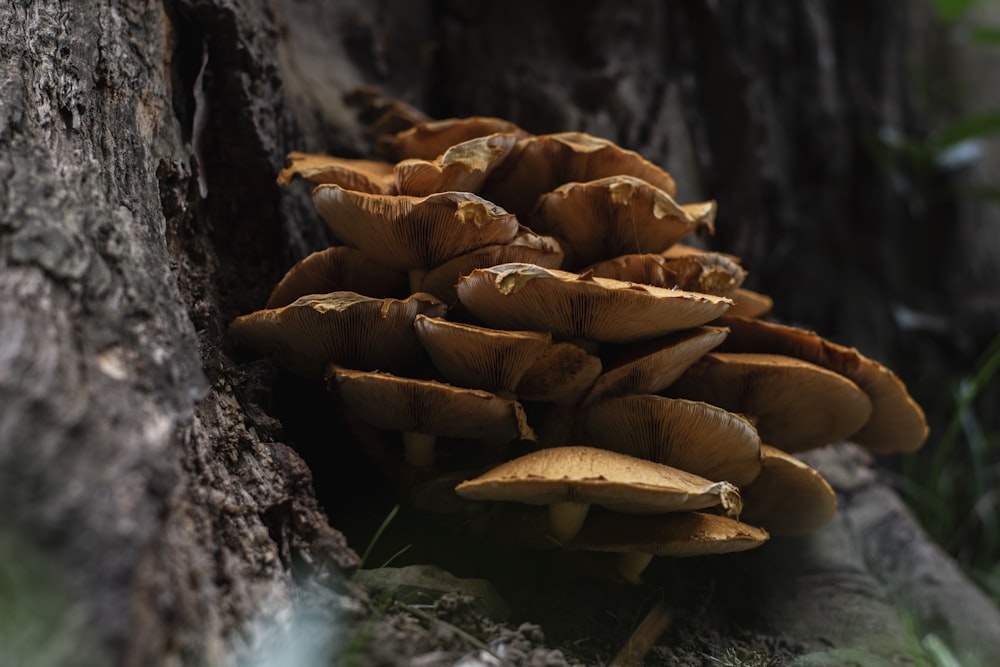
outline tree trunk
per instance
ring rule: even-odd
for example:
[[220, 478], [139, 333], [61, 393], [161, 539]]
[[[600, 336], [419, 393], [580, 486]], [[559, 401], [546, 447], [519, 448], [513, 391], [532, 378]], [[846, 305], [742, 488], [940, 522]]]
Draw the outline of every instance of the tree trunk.
[[[375, 525], [359, 521], [368, 506], [377, 515], [393, 503], [344, 431], [317, 433], [329, 408], [316, 387], [296, 387], [264, 361], [232, 349], [225, 327], [235, 316], [261, 307], [271, 287], [294, 260], [333, 241], [315, 214], [305, 188], [280, 191], [273, 182], [290, 149], [363, 157], [372, 151], [365, 116], [344, 100], [356, 88], [371, 84], [438, 117], [478, 114], [505, 116], [532, 132], [583, 130], [608, 137], [673, 171], [687, 200], [714, 196], [720, 203], [718, 247], [743, 254], [760, 288], [775, 295], [780, 313], [841, 337], [888, 327], [884, 303], [912, 295], [914, 267], [896, 261], [908, 214], [865, 147], [867, 127], [919, 125], [901, 77], [918, 10], [906, 3], [751, 3], [583, 2], [565, 11], [548, 3], [308, 2], [289, 0], [112, 1], [84, 7], [42, 0], [14, 3], [0, 13], [0, 500], [0, 592], [0, 620], [0, 657], [79, 664], [231, 664], [260, 653], [298, 620], [320, 629], [295, 646], [380, 665], [379, 641], [350, 644], [352, 636], [395, 637], [396, 665], [432, 648], [427, 635], [398, 619], [412, 612], [366, 614], [379, 607], [347, 579]], [[617, 614], [636, 613], [658, 585], [699, 577], [672, 600], [678, 620], [654, 654], [680, 663], [741, 646], [814, 656], [801, 664], [836, 664], [850, 650], [874, 660], [917, 659], [900, 615], [913, 614], [917, 638], [933, 631], [971, 654], [1000, 655], [1000, 614], [925, 537], [877, 473], [848, 446], [816, 454], [842, 494], [836, 523], [808, 539], [777, 542], [746, 558], [661, 568], [650, 588], [627, 590], [552, 583], [540, 600], [511, 585], [500, 593], [521, 602], [513, 619], [539, 622], [548, 637], [481, 624], [542, 651], [559, 647], [568, 661], [607, 662], [630, 625], [591, 630], [592, 620], [615, 602]], [[451, 664], [471, 646], [457, 639], [428, 664]], [[887, 334], [849, 342], [885, 349]], [[365, 479], [370, 496], [350, 501], [357, 480]], [[728, 587], [707, 601], [697, 598], [715, 585]], [[581, 616], [561, 627], [567, 609]]]

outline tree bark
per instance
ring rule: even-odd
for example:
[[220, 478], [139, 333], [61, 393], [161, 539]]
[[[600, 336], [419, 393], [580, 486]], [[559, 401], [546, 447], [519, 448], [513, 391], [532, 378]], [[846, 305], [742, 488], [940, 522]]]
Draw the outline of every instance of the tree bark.
[[[884, 303], [911, 294], [918, 268], [895, 262], [908, 214], [865, 147], [869, 127], [918, 125], [902, 80], [910, 4], [804, 2], [779, 8], [765, 3], [583, 2], [564, 12], [558, 5], [523, 2], [306, 3], [293, 0], [197, 0], [100, 3], [86, 8], [41, 0], [0, 10], [0, 506], [0, 547], [10, 554], [8, 573], [34, 562], [34, 583], [14, 589], [24, 613], [34, 598], [59, 600], [45, 625], [63, 639], [30, 644], [0, 641], [17, 660], [43, 652], [75, 664], [230, 664], [258, 650], [296, 619], [337, 619], [344, 635], [325, 629], [315, 641], [342, 652], [368, 601], [345, 577], [359, 561], [341, 532], [353, 519], [345, 488], [364, 467], [345, 432], [318, 434], [316, 413], [330, 409], [310, 391], [293, 387], [267, 363], [231, 349], [226, 323], [262, 305], [270, 288], [293, 261], [331, 242], [302, 187], [280, 192], [273, 180], [291, 149], [361, 157], [373, 150], [364, 117], [344, 99], [358, 87], [371, 84], [436, 116], [499, 115], [535, 132], [582, 130], [608, 137], [667, 167], [681, 184], [683, 199], [719, 198], [719, 247], [743, 254], [760, 288], [776, 296], [780, 314], [885, 350], [887, 335], [860, 336], [870, 321], [887, 325]], [[836, 525], [807, 540], [782, 543], [738, 563], [770, 583], [758, 595], [770, 636], [802, 652], [853, 648], [885, 660], [907, 652], [907, 637], [896, 610], [912, 610], [921, 635], [934, 630], [971, 654], [1000, 655], [1000, 615], [933, 546], [853, 448], [819, 454], [843, 496]], [[696, 629], [720, 652], [738, 629], [714, 616]], [[848, 299], [827, 291], [830, 282], [847, 285]], [[855, 611], [873, 622], [863, 628], [849, 622]], [[788, 586], [780, 578], [782, 564], [795, 576]], [[422, 649], [414, 642], [399, 664]], [[818, 609], [817, 598], [839, 601]]]

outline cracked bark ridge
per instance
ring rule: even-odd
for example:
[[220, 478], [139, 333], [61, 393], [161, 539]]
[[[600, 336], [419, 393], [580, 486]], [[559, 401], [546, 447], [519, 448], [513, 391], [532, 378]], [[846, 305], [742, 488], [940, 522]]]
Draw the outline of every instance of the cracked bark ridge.
[[[271, 56], [277, 36], [263, 9], [246, 3], [113, 3], [68, 11], [60, 2], [35, 2], [0, 14], [0, 82], [0, 427], [0, 503], [6, 508], [3, 531], [47, 562], [96, 644], [93, 661], [154, 665], [172, 659], [218, 665], [232, 652], [233, 637], [256, 612], [261, 618], [293, 609], [293, 561], [334, 583], [357, 559], [326, 521], [311, 491], [311, 475], [299, 457], [279, 440], [279, 427], [253, 404], [254, 377], [241, 376], [222, 351], [225, 317], [259, 300], [269, 282], [247, 281], [247, 275], [277, 275], [279, 259], [267, 250], [280, 233], [277, 195], [271, 185], [283, 153], [277, 88]], [[237, 175], [224, 161], [249, 166]]]

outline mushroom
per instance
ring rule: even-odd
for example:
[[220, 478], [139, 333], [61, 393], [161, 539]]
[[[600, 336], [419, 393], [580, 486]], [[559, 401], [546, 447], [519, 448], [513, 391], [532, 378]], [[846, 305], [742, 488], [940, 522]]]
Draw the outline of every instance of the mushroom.
[[720, 344], [729, 332], [726, 328], [703, 326], [675, 332], [664, 337], [626, 346], [617, 346], [617, 355], [612, 356], [607, 346], [602, 356], [610, 359], [606, 364], [606, 369], [596, 380], [582, 403], [587, 405], [602, 397], [630, 394], [653, 394], [668, 387], [702, 356]]
[[526, 400], [551, 402], [568, 405], [576, 403], [592, 385], [601, 372], [602, 366], [600, 358], [588, 353], [583, 347], [567, 342], [558, 342], [549, 347], [527, 370], [522, 376], [515, 390], [518, 395]]
[[747, 271], [721, 253], [707, 253], [670, 258], [657, 253], [623, 255], [591, 265], [586, 268], [597, 276], [658, 286], [727, 296], [743, 283]]
[[405, 298], [409, 293], [406, 274], [380, 265], [359, 251], [347, 246], [334, 246], [311, 254], [296, 263], [283, 277], [272, 291], [265, 307], [271, 309], [287, 305], [299, 298], [311, 294], [322, 294], [339, 291], [348, 291], [379, 298], [392, 297]]
[[236, 342], [273, 357], [276, 364], [291, 372], [306, 376], [321, 377], [328, 362], [350, 364], [357, 368], [369, 370], [379, 368], [396, 372], [415, 372], [421, 365], [422, 351], [413, 328], [413, 320], [419, 314], [442, 316], [446, 310], [446, 305], [427, 294], [417, 293], [403, 299], [369, 297], [352, 292], [333, 292], [328, 294], [306, 295], [285, 306], [258, 311], [236, 318], [229, 326], [230, 334]]
[[413, 323], [422, 346], [427, 350], [434, 365], [449, 382], [462, 386], [481, 389], [503, 395], [512, 396], [523, 375], [552, 345], [551, 334], [531, 331], [504, 331], [453, 322], [443, 319], [418, 316]]
[[802, 535], [812, 532], [825, 525], [835, 516], [837, 505], [837, 497], [830, 485], [817, 471], [790, 454], [767, 444], [761, 446], [761, 472], [753, 482], [741, 489], [744, 505], [743, 519], [763, 527], [775, 535]]
[[805, 360], [831, 370], [850, 379], [868, 395], [872, 405], [871, 417], [856, 432], [847, 434], [848, 438], [875, 453], [906, 452], [919, 449], [928, 436], [928, 426], [923, 411], [908, 393], [902, 381], [887, 367], [863, 355], [855, 349], [833, 343], [812, 332], [800, 328], [741, 317], [726, 317], [719, 323], [730, 328], [731, 334], [721, 349], [734, 352], [754, 352], [783, 354]]
[[599, 400], [588, 406], [583, 412], [580, 423], [580, 436], [587, 444], [621, 452], [678, 468], [712, 480], [726, 480], [740, 486], [750, 483], [760, 472], [760, 437], [751, 423], [744, 417], [706, 403], [648, 395], [633, 395]]
[[732, 303], [729, 299], [712, 295], [640, 285], [523, 264], [511, 263], [474, 271], [461, 279], [457, 287], [458, 297], [467, 309], [488, 325], [500, 328], [549, 331], [558, 337], [604, 342], [631, 342], [652, 338], [677, 330], [701, 325], [722, 315]]
[[564, 255], [557, 241], [551, 237], [541, 236], [522, 226], [515, 237], [505, 244], [488, 245], [450, 259], [428, 271], [419, 285], [420, 290], [433, 294], [451, 306], [458, 302], [456, 285], [460, 277], [476, 269], [489, 267], [507, 263], [527, 263], [546, 268], [560, 268]]
[[676, 192], [676, 183], [666, 171], [641, 157], [638, 153], [624, 149], [605, 139], [578, 132], [566, 132], [522, 138], [518, 142], [514, 151], [499, 169], [493, 172], [484, 185], [482, 195], [518, 215], [526, 215], [532, 210], [540, 196], [566, 183], [590, 181], [606, 177], [622, 175], [637, 177], [673, 197]]
[[502, 119], [491, 117], [469, 117], [429, 121], [420, 123], [396, 135], [391, 142], [392, 147], [401, 158], [414, 158], [424, 160], [433, 160], [441, 156], [452, 146], [476, 138], [496, 134], [511, 134], [519, 138], [531, 136], [513, 123]]
[[569, 182], [540, 197], [527, 223], [535, 230], [558, 238], [568, 257], [567, 269], [575, 269], [614, 256], [630, 253], [647, 253], [660, 252], [693, 232], [704, 229], [712, 231], [716, 209], [714, 201], [689, 207], [680, 205], [666, 192], [637, 177], [625, 175], [616, 175], [587, 182]]
[[600, 358], [588, 352], [585, 348], [570, 342], [558, 342], [551, 347], [524, 374], [516, 389], [516, 394], [525, 400], [546, 403], [544, 413], [538, 426], [539, 441], [546, 446], [565, 445], [570, 443], [578, 411], [577, 407], [583, 397], [592, 387], [603, 367]]
[[708, 250], [692, 245], [684, 243], [677, 243], [659, 253], [668, 259], [673, 259], [680, 258], [692, 255], [711, 254], [720, 254], [728, 260], [737, 264], [741, 264], [741, 259], [735, 255]]
[[756, 353], [712, 353], [704, 355], [667, 389], [668, 395], [706, 402], [750, 417], [764, 441], [791, 452], [797, 452], [836, 442], [857, 431], [868, 419], [871, 413], [871, 400], [857, 385], [844, 376], [814, 364], [783, 355]]
[[614, 516], [609, 513], [596, 513], [586, 521], [581, 530], [567, 548], [577, 550], [612, 552], [618, 554], [615, 573], [624, 582], [642, 584], [641, 576], [653, 556], [686, 557], [740, 552], [759, 547], [770, 538], [767, 530], [727, 516], [690, 511], [655, 515]]
[[510, 507], [489, 517], [484, 536], [488, 539], [502, 538], [504, 542], [541, 550], [559, 548], [570, 551], [601, 552], [615, 556], [612, 566], [602, 563], [600, 573], [613, 579], [636, 584], [642, 583], [641, 575], [654, 556], [682, 557], [739, 552], [759, 547], [770, 538], [767, 530], [727, 516], [697, 511], [683, 511], [643, 514], [623, 514], [596, 508], [588, 513], [580, 529], [572, 539], [562, 542], [557, 539], [545, 510], [533, 507]]
[[363, 421], [382, 429], [402, 431], [405, 459], [414, 466], [428, 468], [434, 463], [437, 436], [479, 440], [502, 444], [517, 439], [534, 440], [534, 435], [526, 420], [522, 406], [516, 401], [508, 400], [486, 391], [455, 387], [441, 382], [402, 377], [380, 372], [354, 370], [331, 364], [327, 371], [327, 387]]
[[503, 463], [477, 477], [456, 486], [456, 492], [465, 499], [514, 502], [547, 506], [554, 540], [566, 544], [580, 531], [592, 503], [621, 513], [655, 514], [720, 506], [728, 516], [738, 516], [741, 508], [739, 493], [735, 486], [727, 482], [713, 482], [681, 470], [608, 450], [578, 446], [565, 446], [538, 450]]
[[396, 164], [394, 169], [396, 190], [399, 194], [421, 196], [437, 192], [454, 191], [477, 192], [488, 175], [501, 164], [513, 149], [517, 139], [514, 134], [494, 134], [475, 138], [451, 146], [439, 157], [432, 161], [417, 159], [407, 159]]
[[723, 293], [733, 301], [733, 305], [725, 315], [729, 316], [755, 318], [762, 316], [770, 312], [773, 306], [773, 300], [767, 295], [741, 287]]
[[326, 155], [292, 152], [287, 155], [288, 166], [279, 173], [277, 180], [278, 185], [288, 187], [295, 176], [299, 176], [315, 184], [335, 184], [350, 190], [376, 194], [395, 194], [394, 164], [381, 161], [340, 158]]
[[471, 193], [455, 192], [436, 193], [423, 197], [376, 195], [349, 191], [335, 185], [319, 185], [312, 195], [317, 209], [337, 237], [346, 244], [355, 247], [386, 267], [409, 272], [411, 290], [417, 291], [427, 270], [459, 255], [490, 244], [505, 243], [513, 239], [519, 228], [515, 217], [494, 204]]

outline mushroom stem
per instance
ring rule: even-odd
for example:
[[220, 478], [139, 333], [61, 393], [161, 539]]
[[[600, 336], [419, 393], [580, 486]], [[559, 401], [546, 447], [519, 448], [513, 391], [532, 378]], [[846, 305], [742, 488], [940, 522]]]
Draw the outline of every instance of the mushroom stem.
[[409, 289], [411, 294], [417, 292], [421, 291], [422, 284], [426, 275], [429, 272], [425, 269], [419, 269], [415, 268], [409, 270], [408, 273]]
[[560, 544], [564, 544], [571, 540], [581, 529], [591, 504], [571, 501], [560, 501], [548, 505], [549, 517], [553, 536]]
[[625, 667], [642, 664], [645, 657], [663, 634], [673, 622], [673, 617], [670, 611], [661, 603], [654, 606], [636, 628], [625, 644], [610, 662], [608, 667]]
[[436, 436], [422, 433], [412, 432], [403, 432], [404, 456], [407, 462], [414, 466], [421, 468], [428, 468], [432, 466], [435, 458], [436, 440]]
[[624, 552], [619, 554], [617, 561], [617, 568], [615, 574], [623, 581], [634, 584], [641, 584], [642, 580], [641, 576], [643, 572], [652, 560], [653, 554], [642, 552]]

